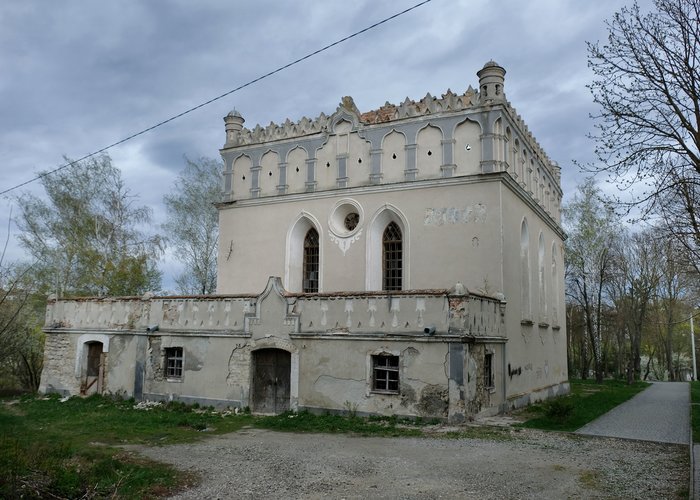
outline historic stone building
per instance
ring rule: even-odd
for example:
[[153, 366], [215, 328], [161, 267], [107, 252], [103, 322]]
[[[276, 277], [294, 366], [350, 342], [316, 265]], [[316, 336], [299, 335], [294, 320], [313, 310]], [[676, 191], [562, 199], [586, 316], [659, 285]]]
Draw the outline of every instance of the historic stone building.
[[144, 399], [173, 399], [223, 406], [250, 407], [261, 414], [301, 409], [438, 417], [458, 422], [480, 413], [492, 413], [568, 391], [564, 302], [560, 172], [558, 166], [548, 158], [504, 95], [504, 68], [490, 61], [478, 73], [479, 89], [393, 104], [362, 114], [348, 96], [331, 115], [246, 130], [243, 117], [234, 110], [225, 117], [226, 141], [221, 151], [224, 162], [217, 296], [57, 300], [47, 306], [46, 357], [41, 390], [67, 393], [118, 392]]

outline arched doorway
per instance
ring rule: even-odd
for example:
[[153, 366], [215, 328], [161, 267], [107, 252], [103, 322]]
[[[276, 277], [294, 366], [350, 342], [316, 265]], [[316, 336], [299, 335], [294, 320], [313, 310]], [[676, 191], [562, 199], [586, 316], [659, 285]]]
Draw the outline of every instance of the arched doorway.
[[85, 395], [96, 394], [100, 394], [103, 392], [104, 366], [105, 354], [103, 351], [103, 343], [95, 341], [93, 342], [85, 342], [84, 347], [85, 360], [82, 380], [81, 381], [81, 394]]
[[252, 410], [257, 413], [276, 414], [289, 410], [290, 406], [290, 391], [291, 353], [282, 349], [266, 348], [253, 351], [252, 356], [252, 365], [251, 404]]

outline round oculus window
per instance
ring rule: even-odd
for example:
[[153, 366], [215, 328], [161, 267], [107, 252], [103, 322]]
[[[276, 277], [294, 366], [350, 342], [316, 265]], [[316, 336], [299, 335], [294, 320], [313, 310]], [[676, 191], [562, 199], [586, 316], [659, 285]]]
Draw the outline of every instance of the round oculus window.
[[348, 237], [360, 230], [360, 225], [362, 221], [362, 210], [359, 204], [355, 200], [346, 199], [340, 201], [334, 208], [329, 217], [329, 228], [337, 237]]

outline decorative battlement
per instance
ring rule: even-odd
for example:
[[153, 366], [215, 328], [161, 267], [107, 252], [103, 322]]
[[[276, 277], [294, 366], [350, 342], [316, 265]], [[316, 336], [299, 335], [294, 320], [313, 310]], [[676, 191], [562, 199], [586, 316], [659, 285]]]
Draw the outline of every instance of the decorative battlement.
[[[335, 113], [345, 111], [356, 115], [362, 125], [368, 126], [422, 116], [456, 112], [485, 105], [492, 105], [497, 102], [503, 104], [522, 131], [533, 152], [544, 164], [553, 166], [555, 176], [560, 177], [557, 164], [551, 161], [511, 103], [505, 98], [504, 87], [505, 70], [493, 61], [489, 61], [478, 73], [481, 92], [469, 86], [463, 94], [456, 94], [449, 89], [438, 98], [428, 93], [420, 100], [406, 99], [398, 105], [387, 102], [378, 109], [361, 113], [350, 96], [343, 97]], [[314, 118], [303, 117], [295, 122], [287, 119], [281, 124], [271, 122], [265, 127], [258, 124], [252, 129], [243, 127], [244, 119], [235, 108], [225, 118], [227, 136], [224, 149], [242, 146], [248, 146], [330, 132], [328, 128], [332, 121], [332, 117], [323, 113]]]
[[361, 113], [350, 96], [343, 97], [335, 112], [278, 124], [273, 122], [264, 127], [258, 124], [251, 130], [243, 126], [245, 120], [235, 109], [225, 117], [226, 141], [221, 151], [225, 164], [223, 202], [359, 187], [484, 174], [507, 171], [533, 199], [558, 221], [559, 213], [561, 172], [558, 165], [549, 158], [505, 95], [505, 69], [490, 60], [477, 74], [479, 78], [478, 91], [471, 86], [461, 95], [450, 90], [437, 97], [429, 93], [417, 100], [406, 99], [398, 104], [386, 103], [377, 109]]
[[[345, 110], [359, 115], [360, 122], [365, 125], [369, 125], [382, 123], [425, 115], [449, 112], [457, 112], [473, 106], [478, 100], [478, 93], [470, 86], [464, 94], [458, 95], [449, 90], [439, 98], [434, 97], [428, 92], [424, 98], [417, 101], [411, 100], [407, 97], [401, 104], [397, 105], [387, 102], [377, 110], [361, 113], [356, 109], [352, 97], [347, 96], [342, 99], [337, 111]], [[331, 117], [322, 112], [319, 116], [313, 119], [304, 117], [295, 123], [288, 119], [282, 124], [276, 124], [272, 122], [264, 128], [258, 124], [252, 129], [242, 128], [231, 140], [227, 140], [225, 147], [251, 145], [326, 132], [331, 121]], [[235, 116], [233, 110], [224, 120]]]

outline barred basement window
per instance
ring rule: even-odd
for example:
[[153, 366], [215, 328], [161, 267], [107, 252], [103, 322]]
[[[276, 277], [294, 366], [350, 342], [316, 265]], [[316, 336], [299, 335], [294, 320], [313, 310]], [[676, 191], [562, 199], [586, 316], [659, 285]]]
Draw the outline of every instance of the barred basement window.
[[303, 293], [317, 293], [319, 290], [319, 236], [317, 231], [312, 227], [307, 233], [304, 242], [303, 265]]
[[399, 393], [399, 357], [391, 355], [373, 355], [372, 360], [373, 373], [372, 382], [372, 387], [374, 391], [390, 392], [395, 393]]
[[389, 291], [394, 290], [402, 290], [402, 274], [403, 254], [402, 235], [401, 230], [395, 222], [391, 222], [386, 228], [383, 234], [383, 290]]
[[487, 389], [493, 388], [495, 386], [494, 382], [493, 365], [493, 353], [486, 353], [484, 360], [484, 387]]
[[167, 378], [182, 378], [183, 370], [183, 347], [170, 347], [165, 349], [165, 372]]

